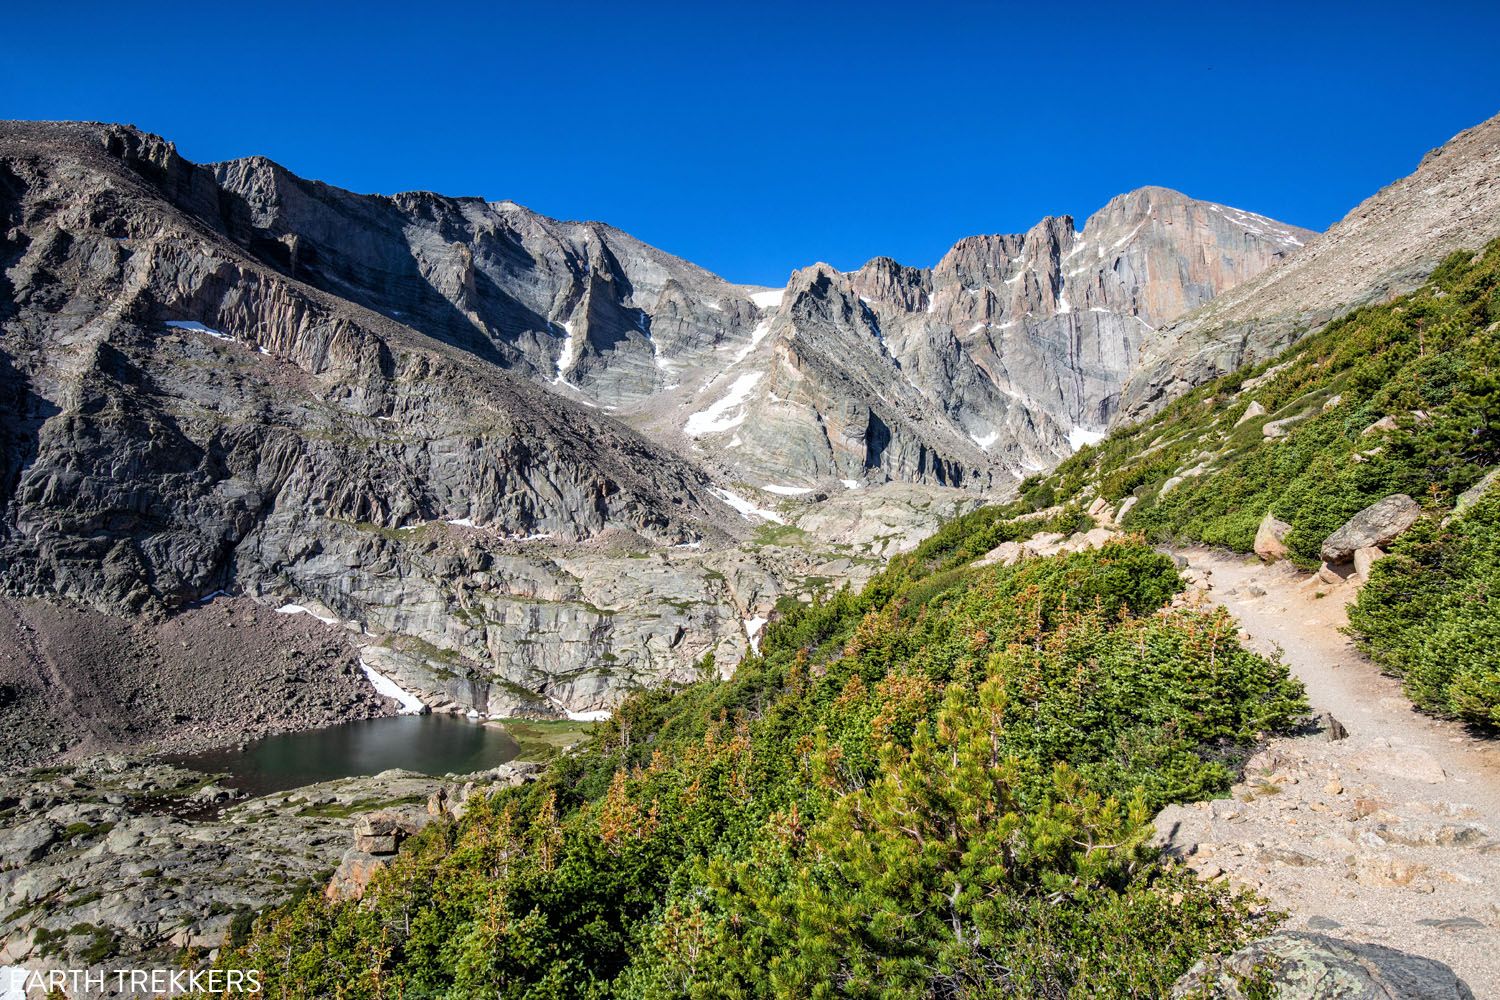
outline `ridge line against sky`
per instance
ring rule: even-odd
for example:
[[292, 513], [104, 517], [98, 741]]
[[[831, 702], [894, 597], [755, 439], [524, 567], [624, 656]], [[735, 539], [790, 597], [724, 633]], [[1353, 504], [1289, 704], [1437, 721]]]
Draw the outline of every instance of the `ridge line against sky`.
[[1500, 111], [1500, 3], [1403, 4], [1373, 3], [1263, 4], [1252, 14], [1186, 3], [1069, 5], [1066, 19], [1036, 4], [690, 4], [448, 5], [418, 10], [395, 4], [259, 5], [250, 22], [241, 9], [164, 2], [145, 8], [86, 2], [51, 11], [32, 4], [7, 14], [13, 44], [0, 53], [0, 118], [118, 120], [162, 135], [198, 163], [261, 154], [302, 176], [364, 193], [420, 190], [514, 201], [553, 218], [600, 220], [737, 282], [781, 286], [791, 270], [821, 260], [849, 270], [878, 255], [925, 267], [965, 235], [1024, 231], [1046, 215], [1073, 215], [1078, 224], [1115, 194], [1154, 184], [1321, 231], [1382, 186], [1412, 171], [1426, 151]]

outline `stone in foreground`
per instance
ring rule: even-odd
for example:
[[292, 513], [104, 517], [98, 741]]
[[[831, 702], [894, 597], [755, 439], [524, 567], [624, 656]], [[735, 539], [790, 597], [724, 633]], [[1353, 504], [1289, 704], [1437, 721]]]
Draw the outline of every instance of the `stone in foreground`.
[[1254, 552], [1265, 561], [1270, 562], [1286, 558], [1291, 553], [1283, 540], [1292, 529], [1292, 525], [1277, 518], [1268, 511], [1259, 526], [1254, 541]]
[[1211, 956], [1198, 963], [1175, 984], [1170, 997], [1186, 1000], [1249, 1000], [1253, 997], [1274, 1000], [1474, 1000], [1474, 994], [1446, 964], [1378, 945], [1345, 941], [1314, 933], [1282, 932], [1252, 943], [1227, 956]]

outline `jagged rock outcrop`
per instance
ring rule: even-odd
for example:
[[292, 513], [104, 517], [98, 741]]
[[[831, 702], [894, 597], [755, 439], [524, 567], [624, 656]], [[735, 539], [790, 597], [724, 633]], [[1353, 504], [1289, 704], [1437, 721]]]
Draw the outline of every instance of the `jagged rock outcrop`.
[[268, 159], [253, 157], [205, 167], [222, 193], [218, 214], [228, 234], [264, 261], [295, 278], [399, 320], [449, 344], [608, 405], [646, 396], [675, 382], [674, 369], [722, 346], [737, 346], [745, 340], [759, 311], [743, 289], [604, 224], [555, 221], [512, 203], [411, 192], [388, 197], [359, 195], [298, 177]]
[[1069, 217], [1046, 218], [1025, 235], [973, 237], [959, 242], [931, 269], [908, 268], [882, 257], [848, 274], [821, 264], [794, 274], [773, 317], [738, 366], [716, 377], [702, 393], [717, 403], [698, 412], [713, 419], [687, 429], [698, 441], [721, 447], [732, 466], [751, 478], [808, 483], [821, 476], [892, 478], [960, 485], [997, 485], [1049, 466], [1099, 434], [1114, 412], [1116, 397], [1152, 330], [1297, 251], [1311, 233], [1161, 188], [1145, 188], [1113, 199], [1078, 231]]
[[1500, 120], [1500, 115], [1461, 133], [1423, 158], [1416, 171], [1371, 196], [1298, 254], [1220, 296], [1155, 335], [1123, 392], [1117, 420], [1130, 423], [1155, 412], [1190, 388], [1242, 366], [1267, 360], [1299, 337], [1358, 306], [1385, 300], [1419, 286], [1448, 254], [1461, 249], [1477, 250], [1500, 233]]
[[910, 268], [880, 257], [847, 276], [821, 264], [795, 273], [784, 292], [739, 287], [605, 225], [551, 220], [516, 205], [416, 192], [388, 197], [357, 195], [298, 177], [262, 157], [204, 167], [222, 191], [214, 218], [235, 240], [271, 267], [581, 399], [604, 405], [660, 442], [697, 455], [707, 450], [739, 477], [804, 485], [826, 478], [986, 487], [1050, 465], [1108, 422], [1118, 391], [1151, 331], [1295, 252], [1312, 233], [1157, 187], [1115, 197], [1077, 233], [1069, 217], [1046, 218], [1025, 235], [973, 237], [959, 242], [933, 269]]

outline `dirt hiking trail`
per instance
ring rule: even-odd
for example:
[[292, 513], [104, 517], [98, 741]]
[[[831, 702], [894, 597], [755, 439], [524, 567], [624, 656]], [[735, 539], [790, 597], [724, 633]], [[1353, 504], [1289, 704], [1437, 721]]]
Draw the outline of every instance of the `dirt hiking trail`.
[[1303, 682], [1315, 714], [1328, 713], [1347, 730], [1348, 738], [1332, 740], [1328, 731], [1276, 741], [1253, 760], [1230, 799], [1167, 808], [1156, 820], [1162, 841], [1205, 877], [1223, 877], [1256, 890], [1289, 914], [1285, 926], [1383, 945], [1447, 962], [1480, 998], [1500, 995], [1500, 743], [1474, 737], [1462, 726], [1421, 715], [1403, 694], [1399, 681], [1383, 675], [1342, 632], [1354, 583], [1329, 584], [1297, 572], [1288, 562], [1266, 565], [1254, 556], [1187, 548], [1189, 599], [1219, 603], [1238, 618], [1246, 645], [1268, 656], [1280, 651], [1291, 672]]

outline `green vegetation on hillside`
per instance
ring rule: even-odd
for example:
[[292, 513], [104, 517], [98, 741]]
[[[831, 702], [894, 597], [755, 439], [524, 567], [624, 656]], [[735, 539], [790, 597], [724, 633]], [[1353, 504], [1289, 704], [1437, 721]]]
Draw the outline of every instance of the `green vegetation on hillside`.
[[1422, 522], [1394, 548], [1392, 556], [1375, 564], [1370, 580], [1350, 612], [1350, 626], [1365, 651], [1403, 676], [1407, 691], [1419, 707], [1500, 729], [1500, 490], [1493, 490], [1446, 525], [1433, 521]]
[[263, 970], [268, 995], [295, 997], [1127, 997], [1160, 995], [1204, 951], [1232, 949], [1270, 923], [1219, 883], [1203, 883], [1147, 846], [1150, 815], [1165, 803], [1222, 794], [1258, 740], [1289, 725], [1306, 707], [1283, 667], [1240, 648], [1232, 620], [1222, 612], [1164, 607], [1181, 586], [1173, 562], [1135, 541], [1009, 568], [971, 565], [989, 545], [1042, 528], [989, 509], [953, 521], [915, 552], [898, 558], [864, 589], [793, 611], [767, 630], [762, 655], [744, 663], [734, 679], [634, 695], [583, 751], [556, 759], [540, 782], [500, 793], [456, 825], [430, 828], [372, 883], [363, 904], [333, 904], [313, 895], [261, 920], [249, 942], [222, 961]]
[[[1427, 507], [1432, 517], [1395, 544], [1392, 558], [1379, 562], [1351, 614], [1351, 626], [1363, 649], [1404, 680], [1414, 702], [1426, 709], [1490, 726], [1500, 724], [1500, 592], [1496, 588], [1500, 551], [1500, 505], [1481, 502], [1445, 528], [1440, 524], [1458, 495], [1500, 464], [1500, 245], [1498, 241], [1478, 255], [1460, 251], [1444, 262], [1422, 289], [1384, 305], [1359, 309], [1295, 345], [1269, 364], [1228, 375], [1182, 397], [1154, 418], [1074, 455], [1050, 476], [1023, 484], [1029, 506], [1043, 506], [1093, 485], [1110, 501], [1137, 498], [1124, 523], [1155, 541], [1195, 542], [1251, 551], [1259, 522], [1268, 511], [1293, 526], [1285, 541], [1298, 563], [1313, 568], [1323, 540], [1361, 509], [1392, 494], [1407, 493]], [[1267, 438], [1263, 428], [1282, 420], [1283, 437]], [[1254, 402], [1266, 414], [1241, 421]]]
[[1500, 495], [1492, 493], [1451, 517], [1454, 498], [1500, 462], [1500, 243], [1480, 255], [1454, 254], [1417, 293], [1348, 315], [1265, 365], [1211, 383], [1024, 486], [1020, 502], [959, 517], [856, 592], [787, 610], [733, 679], [634, 695], [581, 751], [558, 757], [541, 780], [482, 801], [461, 824], [431, 827], [375, 878], [361, 905], [309, 896], [260, 919], [251, 938], [222, 961], [263, 970], [269, 994], [290, 997], [1128, 997], [1160, 995], [1201, 954], [1234, 948], [1271, 922], [1219, 883], [1202, 883], [1148, 847], [1149, 816], [1164, 804], [1222, 794], [1257, 741], [1292, 724], [1306, 707], [1284, 668], [1242, 649], [1227, 614], [1170, 605], [1181, 585], [1172, 562], [1138, 539], [1006, 568], [973, 564], [997, 543], [1087, 526], [1078, 498], [1136, 499], [1125, 523], [1150, 541], [1205, 542], [1248, 551], [1266, 512], [1292, 524], [1286, 542], [1299, 564], [1315, 566], [1321, 541], [1360, 509], [1395, 492], [1413, 495], [1431, 512], [1377, 564], [1350, 617], [1360, 645], [1403, 678], [1422, 707], [1497, 725], [1500, 556]]

